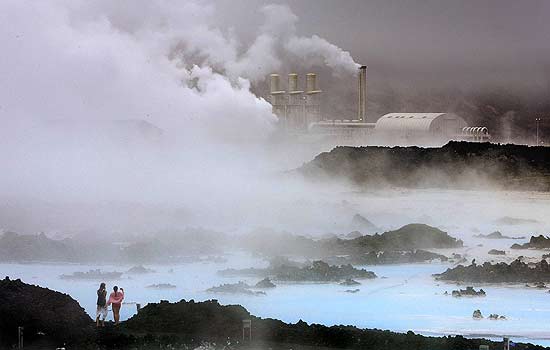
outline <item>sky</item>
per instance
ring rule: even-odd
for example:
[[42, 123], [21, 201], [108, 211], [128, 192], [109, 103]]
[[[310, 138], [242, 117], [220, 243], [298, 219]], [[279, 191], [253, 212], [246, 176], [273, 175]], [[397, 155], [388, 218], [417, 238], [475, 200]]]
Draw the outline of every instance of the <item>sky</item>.
[[[393, 68], [415, 66], [424, 69], [460, 67], [501, 67], [503, 73], [510, 69], [526, 70], [529, 63], [548, 64], [550, 57], [550, 24], [547, 20], [547, 15], [550, 11], [550, 2], [542, 0], [515, 1], [511, 0], [476, 0], [453, 1], [429, 0], [372, 0], [368, 1], [352, 0], [340, 2], [323, 0], [313, 1], [285, 1], [300, 19], [297, 27], [299, 31], [315, 33], [351, 52], [356, 61], [370, 65], [386, 63]], [[266, 2], [245, 0], [223, 1], [218, 3], [223, 10], [223, 21], [230, 25], [249, 17], [251, 23], [256, 22], [254, 6]], [[247, 24], [239, 26], [243, 35], [247, 35]]]

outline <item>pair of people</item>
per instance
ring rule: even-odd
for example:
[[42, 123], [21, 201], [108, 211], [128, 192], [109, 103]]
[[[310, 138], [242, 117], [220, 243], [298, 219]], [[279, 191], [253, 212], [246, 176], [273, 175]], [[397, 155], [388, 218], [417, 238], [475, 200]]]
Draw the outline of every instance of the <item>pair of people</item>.
[[118, 325], [120, 318], [120, 311], [123, 299], [124, 299], [124, 289], [120, 287], [120, 289], [116, 286], [113, 287], [113, 291], [110, 295], [108, 301], [106, 297], [107, 295], [106, 287], [105, 283], [101, 283], [99, 288], [97, 291], [97, 301], [96, 322], [96, 326], [99, 327], [101, 317], [101, 325], [103, 326], [108, 313], [108, 306], [112, 304], [112, 308], [115, 324]]

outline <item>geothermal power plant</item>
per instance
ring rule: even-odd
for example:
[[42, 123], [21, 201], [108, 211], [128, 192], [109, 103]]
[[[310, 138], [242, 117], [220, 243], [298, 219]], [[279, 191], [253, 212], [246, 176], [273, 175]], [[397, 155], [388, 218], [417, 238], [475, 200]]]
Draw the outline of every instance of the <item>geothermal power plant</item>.
[[482, 142], [490, 140], [490, 134], [488, 128], [483, 126], [469, 126], [465, 120], [454, 113], [438, 112], [391, 112], [381, 116], [376, 122], [367, 122], [367, 66], [360, 66], [357, 76], [357, 116], [352, 119], [345, 119], [329, 118], [323, 115], [321, 108], [321, 100], [324, 92], [319, 88], [316, 73], [306, 73], [305, 91], [299, 88], [299, 75], [295, 73], [288, 74], [288, 82], [286, 90], [281, 86], [281, 76], [277, 74], [270, 74], [270, 92], [268, 98], [272, 106], [273, 113], [278, 117], [280, 129], [290, 135], [301, 135], [308, 134], [324, 136], [342, 141], [362, 144], [383, 143], [389, 141], [396, 144], [433, 144], [444, 143], [451, 140], [465, 140], [477, 142]]

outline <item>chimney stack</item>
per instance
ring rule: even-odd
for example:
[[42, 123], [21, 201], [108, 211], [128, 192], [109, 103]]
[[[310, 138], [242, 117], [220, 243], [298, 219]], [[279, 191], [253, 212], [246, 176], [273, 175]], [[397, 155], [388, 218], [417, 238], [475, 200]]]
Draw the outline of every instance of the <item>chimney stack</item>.
[[315, 73], [308, 73], [306, 76], [306, 92], [309, 94], [320, 93], [321, 91], [317, 89], [317, 77]]
[[279, 74], [270, 74], [270, 101], [272, 105], [272, 112], [278, 117], [280, 122], [286, 125], [286, 102], [285, 91], [281, 90], [280, 83], [280, 78]]
[[366, 123], [366, 112], [367, 90], [366, 77], [367, 67], [363, 65], [359, 68], [358, 83], [358, 120], [361, 122]]
[[289, 93], [297, 92], [298, 90], [298, 74], [294, 73], [290, 73], [289, 75], [288, 73], [288, 89]]
[[298, 74], [294, 73], [290, 73], [288, 76], [288, 100], [287, 111], [288, 121], [289, 127], [298, 130], [307, 128], [307, 125], [305, 117], [305, 103], [302, 95], [304, 91], [299, 90], [298, 83]]
[[318, 89], [317, 84], [317, 75], [314, 73], [308, 73], [306, 76], [306, 103], [305, 120], [305, 124], [308, 125], [312, 122], [316, 122], [322, 120], [320, 107], [321, 103], [320, 96], [322, 91]]
[[271, 94], [276, 94], [281, 92], [280, 85], [280, 78], [279, 74], [271, 74], [270, 77], [270, 90]]

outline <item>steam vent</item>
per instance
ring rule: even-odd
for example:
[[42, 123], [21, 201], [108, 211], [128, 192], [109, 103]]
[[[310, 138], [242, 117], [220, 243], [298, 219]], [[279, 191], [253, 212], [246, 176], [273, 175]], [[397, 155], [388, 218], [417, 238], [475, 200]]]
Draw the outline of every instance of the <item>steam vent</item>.
[[453, 140], [464, 140], [480, 142], [490, 141], [490, 134], [488, 128], [483, 126], [469, 126], [465, 120], [454, 113], [436, 112], [409, 112], [387, 113], [370, 122], [367, 113], [367, 66], [362, 65], [358, 68], [357, 81], [357, 113], [355, 118], [336, 118], [324, 115], [321, 109], [322, 104], [323, 92], [319, 87], [317, 74], [308, 72], [305, 76], [305, 89], [300, 89], [300, 76], [296, 73], [288, 74], [287, 92], [281, 85], [281, 78], [279, 74], [270, 74], [270, 95], [267, 99], [271, 102], [273, 113], [278, 117], [280, 129], [285, 133], [298, 136], [308, 134], [331, 138], [341, 142], [347, 141], [358, 144], [382, 144], [386, 143], [399, 144], [441, 144]]

